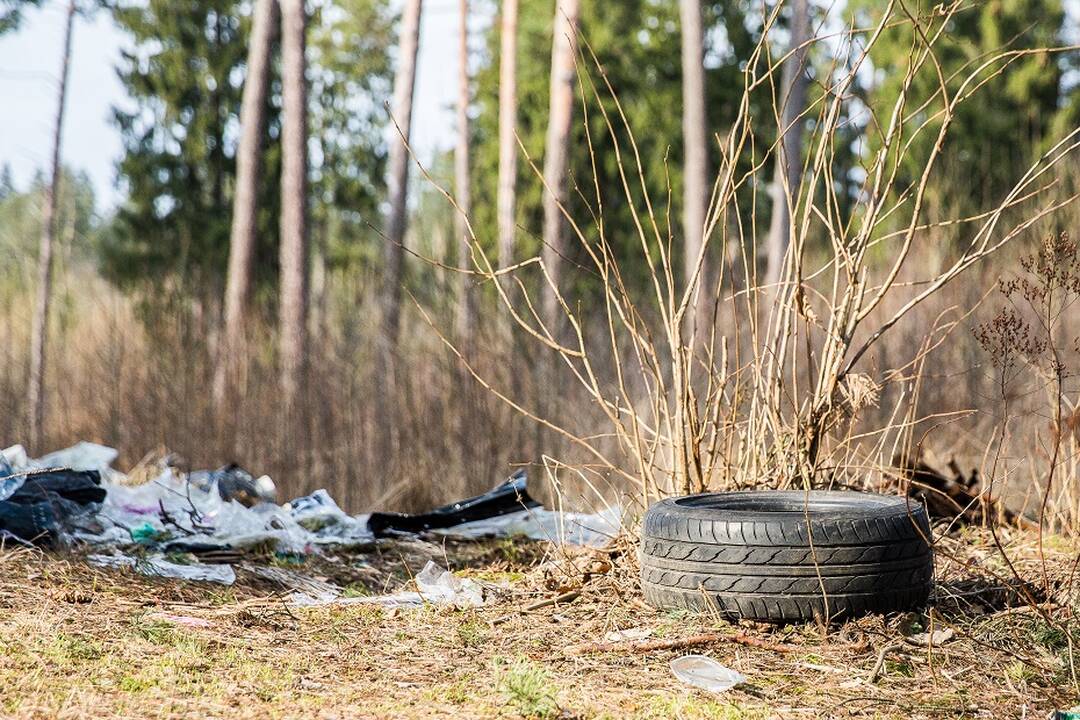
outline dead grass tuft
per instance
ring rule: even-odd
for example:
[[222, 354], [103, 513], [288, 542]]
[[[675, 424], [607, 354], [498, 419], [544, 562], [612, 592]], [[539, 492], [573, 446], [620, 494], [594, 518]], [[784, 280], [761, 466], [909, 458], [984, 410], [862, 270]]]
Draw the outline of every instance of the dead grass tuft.
[[[919, 717], [1041, 717], [1077, 702], [1073, 649], [1080, 638], [1071, 619], [1077, 596], [1069, 569], [1080, 547], [1060, 536], [1045, 539], [1049, 566], [1060, 569], [1042, 606], [1052, 613], [1050, 620], [1022, 603], [989, 533], [969, 528], [939, 540], [936, 604], [931, 611], [887, 618], [868, 617], [836, 627], [736, 625], [714, 618], [653, 610], [640, 601], [631, 549], [554, 551], [546, 544], [498, 541], [470, 544], [411, 542], [309, 563], [300, 571], [338, 583], [361, 572], [364, 593], [400, 589], [428, 558], [451, 563], [455, 570], [484, 584], [494, 601], [483, 608], [461, 611], [430, 606], [402, 612], [361, 605], [288, 610], [274, 584], [242, 572], [235, 587], [221, 589], [91, 568], [75, 557], [15, 549], [0, 555], [5, 582], [0, 589], [0, 686], [4, 687], [1, 713], [12, 718], [265, 717], [487, 718], [492, 717], [724, 718]], [[601, 643], [613, 631], [630, 629], [675, 642], [694, 634], [741, 634], [763, 642], [753, 645], [722, 643], [686, 650], [567, 653], [572, 644]], [[668, 661], [685, 652], [702, 652], [745, 674], [751, 681], [719, 698], [680, 685], [668, 671]], [[1001, 529], [1002, 546], [1021, 576], [1041, 587], [1041, 565], [1034, 533]], [[951, 629], [950, 641], [923, 647], [912, 635]]]

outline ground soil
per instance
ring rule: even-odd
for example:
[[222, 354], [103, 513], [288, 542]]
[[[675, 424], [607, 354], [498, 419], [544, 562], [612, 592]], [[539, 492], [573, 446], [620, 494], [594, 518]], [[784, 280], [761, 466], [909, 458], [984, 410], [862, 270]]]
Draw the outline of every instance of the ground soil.
[[[241, 569], [234, 587], [144, 577], [130, 571], [93, 568], [77, 554], [0, 550], [0, 715], [15, 718], [813, 718], [826, 717], [921, 718], [1040, 718], [1079, 702], [1072, 648], [1080, 636], [1071, 620], [1072, 576], [1077, 546], [1060, 538], [1046, 538], [1041, 559], [1036, 535], [1002, 530], [1002, 544], [1027, 586], [1019, 588], [989, 533], [967, 529], [938, 542], [936, 603], [931, 611], [887, 618], [870, 617], [833, 627], [735, 625], [719, 619], [653, 610], [642, 603], [634, 583], [633, 546], [627, 542], [609, 551], [555, 551], [550, 545], [510, 540], [455, 545], [436, 540], [390, 543], [324, 559], [250, 558], [258, 562], [348, 585], [350, 596], [403, 588], [430, 557], [483, 585], [489, 602], [476, 609], [429, 606], [396, 610], [362, 605], [296, 608], [286, 602], [288, 588]], [[748, 682], [720, 696], [686, 687], [669, 671], [670, 660], [689, 652], [706, 654], [747, 676]], [[722, 636], [699, 647], [644, 651], [624, 641], [604, 651], [580, 653], [582, 644], [605, 642], [610, 632], [628, 629], [650, 634], [648, 640], [681, 640], [702, 632]], [[918, 632], [951, 630], [952, 639], [929, 648], [915, 644]], [[561, 596], [565, 600], [524, 612], [523, 608]]]

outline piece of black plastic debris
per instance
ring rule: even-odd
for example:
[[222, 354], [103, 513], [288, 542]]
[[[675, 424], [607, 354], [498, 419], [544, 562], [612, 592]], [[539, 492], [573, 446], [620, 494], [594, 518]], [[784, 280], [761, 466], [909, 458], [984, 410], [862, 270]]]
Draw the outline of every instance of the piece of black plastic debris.
[[22, 539], [34, 542], [52, 542], [67, 528], [68, 520], [83, 514], [103, 502], [107, 491], [101, 487], [99, 472], [94, 470], [85, 471], [57, 468], [58, 469], [34, 470], [15, 474], [24, 481], [9, 497], [0, 502], [0, 530]]
[[383, 513], [372, 513], [368, 521], [368, 528], [376, 538], [394, 533], [419, 533], [427, 530], [448, 528], [468, 522], [486, 519], [537, 507], [541, 504], [528, 496], [526, 471], [521, 470], [485, 494], [466, 499], [419, 514]]
[[189, 475], [189, 482], [205, 491], [209, 492], [212, 486], [216, 486], [219, 496], [224, 500], [234, 500], [249, 508], [263, 502], [274, 502], [276, 498], [276, 489], [269, 477], [264, 476], [257, 478], [234, 462], [215, 470], [194, 472]]

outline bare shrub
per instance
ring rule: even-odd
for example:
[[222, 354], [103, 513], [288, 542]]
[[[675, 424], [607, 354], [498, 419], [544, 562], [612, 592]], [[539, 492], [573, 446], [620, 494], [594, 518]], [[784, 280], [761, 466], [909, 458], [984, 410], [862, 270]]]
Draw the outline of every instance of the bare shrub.
[[[599, 482], [618, 478], [634, 487], [642, 505], [659, 495], [712, 488], [865, 485], [886, 470], [897, 450], [915, 444], [914, 431], [935, 418], [920, 414], [919, 401], [927, 358], [964, 319], [964, 314], [945, 310], [910, 328], [889, 368], [879, 364], [884, 337], [945, 294], [958, 278], [979, 266], [1078, 196], [1058, 191], [1050, 172], [1077, 148], [1079, 128], [1048, 149], [994, 206], [967, 217], [929, 217], [924, 201], [958, 108], [1005, 67], [1017, 52], [1003, 50], [967, 67], [959, 86], [945, 80], [935, 52], [959, 4], [942, 6], [930, 16], [911, 16], [903, 4], [890, 3], [877, 27], [837, 36], [848, 57], [819, 78], [819, 98], [805, 111], [813, 120], [801, 187], [783, 187], [791, 214], [791, 242], [779, 284], [763, 287], [758, 280], [758, 216], [766, 211], [758, 192], [776, 149], [754, 146], [749, 98], [758, 88], [774, 86], [785, 58], [771, 59], [766, 41], [780, 8], [766, 18], [763, 39], [746, 63], [741, 111], [729, 131], [717, 139], [724, 157], [713, 188], [704, 242], [695, 272], [683, 283], [678, 276], [668, 209], [648, 194], [636, 140], [600, 62], [583, 39], [578, 68], [583, 92], [611, 101], [613, 112], [598, 103], [621, 172], [622, 200], [633, 212], [640, 255], [631, 260], [648, 268], [649, 291], [642, 295], [629, 287], [603, 222], [604, 191], [597, 185], [576, 188], [590, 209], [587, 221], [562, 210], [592, 274], [603, 285], [600, 307], [574, 304], [540, 256], [499, 271], [473, 235], [474, 274], [487, 281], [523, 335], [558, 359], [559, 384], [570, 383], [605, 419], [602, 431], [552, 410], [541, 415], [470, 364], [470, 371], [494, 394], [576, 448], [577, 469]], [[903, 68], [904, 89], [889, 115], [870, 122], [874, 155], [868, 160], [858, 210], [849, 221], [840, 215], [840, 191], [832, 176], [842, 118], [848, 115], [852, 85], [885, 27], [899, 24], [910, 30], [913, 50]], [[936, 73], [939, 90], [916, 107], [907, 90], [920, 72]], [[701, 272], [708, 254], [719, 255], [734, 246], [719, 281], [706, 281]], [[558, 327], [536, 310], [542, 293], [552, 293], [561, 311]], [[891, 403], [869, 429], [856, 421], [882, 397]], [[706, 326], [686, 322], [702, 302], [713, 308]], [[921, 157], [910, 139], [923, 134], [935, 139]], [[947, 233], [959, 239], [947, 253], [934, 246]], [[937, 268], [918, 267], [931, 252], [942, 261]], [[910, 178], [900, 170], [913, 164], [922, 170]]]

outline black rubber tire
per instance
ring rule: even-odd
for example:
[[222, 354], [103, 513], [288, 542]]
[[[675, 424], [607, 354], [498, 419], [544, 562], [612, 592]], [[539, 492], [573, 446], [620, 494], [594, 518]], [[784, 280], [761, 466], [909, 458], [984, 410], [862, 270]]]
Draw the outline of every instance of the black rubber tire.
[[906, 498], [844, 491], [749, 491], [670, 498], [656, 503], [645, 513], [640, 546], [641, 582], [645, 600], [657, 608], [684, 608], [701, 612], [717, 612], [722, 616], [772, 622], [838, 620], [865, 614], [912, 610], [926, 605], [934, 579], [930, 525], [924, 508]]

